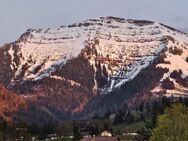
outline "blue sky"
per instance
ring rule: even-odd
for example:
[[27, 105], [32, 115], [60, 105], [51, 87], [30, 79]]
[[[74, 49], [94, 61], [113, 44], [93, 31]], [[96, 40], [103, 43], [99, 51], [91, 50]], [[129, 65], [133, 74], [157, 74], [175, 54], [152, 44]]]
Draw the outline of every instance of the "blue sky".
[[152, 20], [164, 23], [177, 28], [188, 28], [188, 0], [0, 0], [0, 45], [1, 45], [7, 42], [14, 41], [24, 32], [29, 28], [34, 28], [51, 27], [65, 25], [84, 20], [103, 16], [116, 16], [124, 18], [143, 19]]

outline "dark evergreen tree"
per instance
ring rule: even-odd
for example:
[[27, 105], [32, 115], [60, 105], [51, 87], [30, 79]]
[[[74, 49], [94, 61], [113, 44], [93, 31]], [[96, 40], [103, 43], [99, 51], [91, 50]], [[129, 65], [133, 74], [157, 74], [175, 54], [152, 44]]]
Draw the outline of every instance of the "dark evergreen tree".
[[116, 113], [113, 124], [116, 125], [117, 125], [123, 122], [123, 112], [121, 111], [118, 113]]
[[181, 97], [179, 97], [179, 103], [183, 103], [183, 98]]
[[74, 122], [73, 131], [73, 137], [74, 135], [73, 141], [80, 141], [82, 139], [82, 135], [81, 135], [79, 126], [77, 122]]
[[183, 103], [187, 108], [188, 106], [188, 98], [186, 98], [188, 97], [184, 98]]
[[36, 135], [40, 133], [40, 129], [38, 125], [37, 124], [33, 124], [28, 127], [29, 129], [28, 128], [29, 132], [33, 135]]
[[139, 111], [142, 112], [143, 112], [144, 106], [144, 102], [140, 102], [142, 103], [139, 105]]
[[2, 140], [3, 141], [5, 140], [5, 136], [7, 128], [7, 123], [4, 121], [3, 120], [0, 124], [0, 141]]
[[98, 125], [96, 123], [94, 127], [93, 126], [92, 135], [98, 136], [99, 134], [100, 136], [100, 131]]

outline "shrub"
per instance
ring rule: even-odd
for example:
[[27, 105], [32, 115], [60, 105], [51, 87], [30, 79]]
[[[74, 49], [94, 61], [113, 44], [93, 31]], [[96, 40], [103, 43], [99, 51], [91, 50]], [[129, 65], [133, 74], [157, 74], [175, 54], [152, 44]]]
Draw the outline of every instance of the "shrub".
[[188, 64], [188, 57], [186, 57], [186, 61]]
[[174, 89], [175, 87], [173, 82], [169, 80], [171, 79], [167, 78], [165, 79], [164, 79], [162, 83], [162, 87], [166, 89]]
[[174, 47], [170, 47], [169, 50], [169, 52], [175, 55], [181, 55], [183, 52], [183, 50], [178, 48], [175, 46]]
[[174, 38], [170, 36], [166, 36], [166, 40], [167, 39], [173, 42], [174, 43], [175, 43], [175, 39]]
[[178, 70], [174, 70], [170, 75], [171, 78], [177, 79], [181, 78], [182, 72], [181, 70], [177, 71]]
[[188, 77], [182, 78], [181, 77], [178, 79], [176, 79], [176, 82], [184, 86], [185, 87], [187, 87], [188, 85]]
[[182, 71], [180, 70], [178, 71], [177, 70], [173, 71], [170, 75], [170, 77], [176, 79], [176, 82], [179, 83], [179, 84], [185, 86], [183, 87], [187, 87], [188, 85], [188, 77], [184, 77], [184, 78], [181, 77], [182, 73]]

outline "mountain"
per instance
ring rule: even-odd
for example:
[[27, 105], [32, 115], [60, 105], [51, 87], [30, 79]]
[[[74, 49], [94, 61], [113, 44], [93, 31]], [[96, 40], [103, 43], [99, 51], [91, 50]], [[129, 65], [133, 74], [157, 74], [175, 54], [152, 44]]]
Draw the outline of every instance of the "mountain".
[[62, 26], [57, 28], [35, 29], [29, 29], [15, 42], [4, 45], [0, 50], [0, 82], [8, 89], [16, 93], [27, 101], [29, 110], [23, 114], [22, 118], [26, 118], [33, 113], [28, 111], [35, 109], [39, 113], [43, 113], [57, 120], [93, 117], [97, 115], [103, 115], [107, 112], [112, 112], [123, 107], [133, 107], [146, 100], [163, 95], [170, 96], [188, 96], [188, 35], [164, 24], [143, 20], [124, 19], [115, 17], [100, 17], [102, 18], [92, 19], [66, 26]]

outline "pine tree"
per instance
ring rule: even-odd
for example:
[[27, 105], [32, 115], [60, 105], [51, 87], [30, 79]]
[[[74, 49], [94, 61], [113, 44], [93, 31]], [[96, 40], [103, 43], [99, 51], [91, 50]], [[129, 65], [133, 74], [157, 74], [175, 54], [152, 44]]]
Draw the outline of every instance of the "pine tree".
[[81, 135], [79, 127], [77, 122], [74, 122], [73, 135], [74, 136], [73, 141], [78, 141], [82, 139], [82, 135]]

